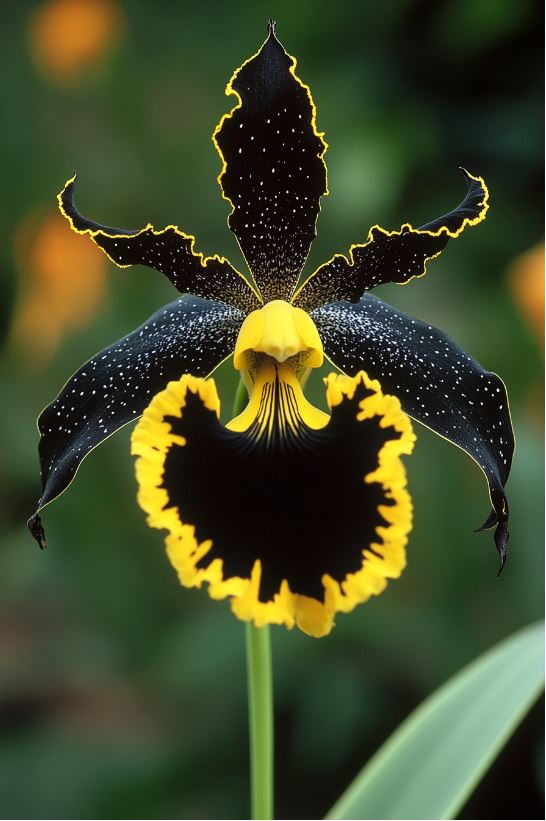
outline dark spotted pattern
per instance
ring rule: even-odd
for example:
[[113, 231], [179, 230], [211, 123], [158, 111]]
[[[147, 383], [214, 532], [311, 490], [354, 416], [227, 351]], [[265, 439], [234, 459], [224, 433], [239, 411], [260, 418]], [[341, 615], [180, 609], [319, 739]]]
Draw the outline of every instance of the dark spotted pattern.
[[311, 315], [319, 330], [326, 354], [336, 366], [351, 375], [362, 369], [371, 377], [379, 380], [383, 391], [397, 396], [407, 414], [460, 447], [475, 460], [484, 472], [488, 482], [494, 513], [486, 523], [488, 527], [497, 526], [495, 538], [502, 566], [506, 555], [508, 508], [504, 487], [509, 474], [514, 448], [514, 441], [505, 386], [498, 376], [484, 369], [442, 332], [387, 305], [371, 295], [367, 295], [357, 305], [334, 303], [315, 310]]
[[450, 237], [457, 236], [466, 225], [480, 221], [485, 215], [487, 208], [487, 192], [481, 179], [473, 177], [463, 169], [468, 189], [466, 197], [457, 208], [445, 215], [414, 230], [409, 224], [403, 225], [399, 232], [388, 232], [376, 225], [370, 230], [368, 240], [365, 244], [352, 246], [348, 259], [342, 255], [337, 255], [318, 269], [303, 286], [296, 296], [294, 305], [309, 311], [331, 301], [344, 300], [356, 303], [366, 292], [379, 285], [390, 282], [404, 284], [413, 277], [423, 275], [426, 270], [426, 262], [439, 254], [446, 245]]
[[296, 61], [283, 50], [270, 23], [270, 34], [260, 51], [236, 72], [228, 87], [240, 96], [243, 104], [222, 120], [214, 138], [225, 164], [220, 180], [224, 196], [230, 200], [233, 210], [229, 218], [229, 226], [236, 236], [258, 287], [265, 301], [276, 299], [290, 299], [314, 237], [320, 197], [327, 192], [326, 169], [322, 157], [327, 147], [314, 127], [314, 108], [308, 89], [299, 82], [291, 71]]
[[219, 301], [247, 311], [260, 307], [259, 301], [246, 280], [224, 259], [216, 256], [207, 258], [194, 250], [195, 239], [173, 226], [157, 231], [150, 226], [142, 230], [129, 230], [104, 226], [82, 216], [75, 207], [74, 200], [75, 180], [70, 180], [60, 195], [61, 210], [79, 233], [90, 232], [95, 243], [103, 250], [113, 262], [122, 267], [137, 264], [148, 266], [164, 274], [181, 293], [190, 293], [203, 298]]
[[[156, 393], [165, 388], [168, 382], [188, 373], [198, 376], [206, 376], [232, 352], [245, 313], [221, 304], [193, 297], [183, 297], [159, 310], [136, 330], [96, 355], [79, 369], [66, 384], [55, 401], [44, 410], [38, 420], [41, 437], [39, 446], [42, 486], [42, 495], [37, 506], [37, 512], [64, 491], [72, 480], [81, 462], [89, 452], [117, 430], [140, 415]], [[39, 515], [35, 514], [29, 521], [30, 530], [43, 547], [45, 543]]]

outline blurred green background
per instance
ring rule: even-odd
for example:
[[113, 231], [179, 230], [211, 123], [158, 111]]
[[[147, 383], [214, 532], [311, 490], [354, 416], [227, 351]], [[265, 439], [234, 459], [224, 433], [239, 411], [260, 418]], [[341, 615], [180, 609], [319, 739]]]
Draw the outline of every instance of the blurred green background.
[[[76, 168], [79, 174], [79, 203], [84, 214], [110, 225], [176, 224], [197, 236], [200, 251], [225, 254], [243, 271], [242, 257], [225, 223], [228, 210], [215, 181], [221, 165], [209, 137], [217, 121], [235, 102], [222, 93], [232, 71], [262, 43], [268, 16], [278, 19], [278, 35], [314, 93], [319, 127], [327, 133], [329, 184], [306, 272], [366, 236], [369, 225], [421, 224], [456, 206], [465, 192], [459, 164], [486, 177], [492, 205], [485, 223], [451, 244], [425, 277], [405, 288], [385, 286], [376, 295], [448, 332], [485, 366], [501, 374], [509, 388], [518, 448], [508, 489], [512, 512], [509, 560], [500, 579], [491, 533], [472, 534], [490, 509], [482, 472], [465, 455], [420, 427], [415, 455], [406, 462], [416, 511], [407, 570], [382, 596], [340, 619], [331, 637], [315, 641], [295, 631], [273, 630], [276, 707], [277, 816], [315, 818], [323, 815], [374, 749], [426, 695], [474, 656], [543, 612], [542, 277], [542, 5], [525, 0], [467, 0], [364, 2], [147, 3], [141, 0], [53, 0], [3, 5], [0, 44], [3, 91], [0, 314], [3, 336], [1, 368], [0, 807], [4, 818], [248, 818], [248, 768], [243, 626], [230, 615], [227, 602], [211, 602], [204, 591], [182, 590], [163, 553], [162, 534], [148, 529], [137, 505], [127, 429], [90, 454], [69, 491], [44, 513], [50, 549], [40, 554], [24, 526], [39, 493], [36, 417], [78, 365], [176, 296], [166, 279], [146, 268], [118, 270], [55, 217], [55, 195]], [[469, 818], [542, 818], [542, 716], [536, 707], [462, 813]], [[228, 364], [217, 377], [228, 408], [234, 383]]]

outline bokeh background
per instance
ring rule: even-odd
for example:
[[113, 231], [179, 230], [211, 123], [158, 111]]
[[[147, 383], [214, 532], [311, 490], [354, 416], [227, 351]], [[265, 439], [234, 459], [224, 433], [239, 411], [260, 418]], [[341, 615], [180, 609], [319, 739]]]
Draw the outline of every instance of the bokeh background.
[[[235, 103], [223, 95], [228, 76], [261, 44], [268, 16], [277, 18], [280, 41], [298, 58], [299, 74], [311, 86], [327, 141], [330, 197], [325, 198], [307, 270], [366, 236], [369, 225], [420, 224], [452, 208], [465, 194], [459, 164], [487, 178], [492, 202], [486, 222], [451, 244], [425, 277], [407, 287], [385, 286], [378, 296], [443, 329], [508, 384], [517, 439], [516, 457], [508, 488], [512, 511], [509, 561], [500, 579], [491, 533], [472, 534], [490, 509], [482, 473], [464, 454], [420, 427], [415, 454], [407, 464], [416, 511], [407, 570], [382, 596], [340, 619], [331, 637], [319, 641], [274, 628], [278, 817], [321, 818], [380, 742], [435, 687], [493, 643], [543, 614], [543, 421], [542, 4], [526, 0], [467, 0], [364, 2], [146, 2], [142, 0], [50, 0], [3, 5], [0, 47], [2, 81], [0, 299], [2, 339], [0, 425], [1, 560], [0, 591], [0, 812], [12, 818], [248, 818], [248, 759], [243, 626], [230, 616], [227, 604], [180, 588], [163, 552], [161, 533], [149, 530], [137, 505], [127, 429], [90, 454], [70, 490], [44, 513], [50, 549], [41, 554], [24, 527], [39, 493], [36, 416], [81, 363], [176, 296], [165, 279], [147, 268], [115, 269], [87, 239], [73, 235], [57, 213], [55, 195], [77, 168], [81, 211], [109, 225], [177, 224], [197, 236], [200, 250], [225, 254], [244, 271], [215, 179], [221, 166], [209, 136], [220, 116]], [[542, 717], [535, 708], [462, 813], [467, 818], [543, 818]], [[217, 376], [228, 408], [234, 380], [228, 363]]]

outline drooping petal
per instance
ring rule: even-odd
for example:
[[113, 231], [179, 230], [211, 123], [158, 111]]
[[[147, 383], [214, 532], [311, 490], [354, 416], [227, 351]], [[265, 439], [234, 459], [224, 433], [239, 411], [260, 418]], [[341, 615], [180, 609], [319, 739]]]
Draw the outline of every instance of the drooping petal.
[[35, 513], [29, 521], [29, 529], [41, 546], [45, 548], [45, 538], [38, 511], [62, 493], [72, 481], [81, 462], [90, 451], [123, 426], [139, 416], [155, 394], [163, 389], [169, 381], [189, 372], [199, 375], [208, 375], [233, 351], [238, 333], [244, 318], [244, 312], [223, 304], [188, 296], [180, 298], [159, 310], [136, 330], [94, 356], [70, 378], [55, 401], [44, 410], [38, 420], [40, 435], [39, 451], [41, 467], [42, 494]]
[[514, 439], [505, 385], [496, 374], [486, 371], [447, 336], [436, 328], [404, 314], [371, 295], [366, 295], [358, 304], [334, 303], [315, 310], [311, 315], [319, 330], [327, 357], [344, 372], [353, 374], [363, 367], [372, 378], [379, 379], [384, 390], [398, 396], [405, 412], [418, 421], [458, 446], [474, 459], [485, 474], [494, 511], [483, 526], [487, 528], [496, 526], [495, 539], [500, 558], [500, 566], [504, 565], [508, 535], [508, 504], [504, 489], [510, 470], [514, 447]]
[[467, 194], [458, 207], [445, 215], [416, 229], [409, 224], [404, 224], [399, 231], [388, 231], [376, 225], [369, 230], [367, 243], [350, 246], [348, 258], [339, 253], [313, 273], [294, 296], [294, 304], [308, 311], [330, 302], [344, 300], [355, 303], [368, 291], [381, 284], [390, 283], [405, 284], [411, 279], [425, 274], [427, 261], [439, 255], [450, 239], [459, 236], [466, 226], [476, 225], [484, 219], [488, 208], [488, 191], [482, 178], [474, 176], [462, 168], [467, 184]]
[[181, 231], [173, 225], [157, 230], [150, 224], [139, 230], [129, 230], [106, 226], [95, 222], [81, 215], [74, 204], [74, 193], [76, 174], [67, 183], [58, 196], [60, 211], [68, 220], [72, 229], [79, 234], [88, 234], [115, 264], [122, 267], [138, 264], [147, 266], [163, 273], [182, 294], [188, 293], [200, 297], [225, 303], [249, 312], [261, 306], [261, 300], [247, 281], [225, 258], [217, 256], [206, 257], [194, 250], [195, 238]]
[[248, 408], [225, 428], [218, 421], [219, 401], [213, 381], [186, 376], [155, 397], [132, 434], [132, 450], [139, 458], [136, 464], [140, 504], [147, 513], [150, 526], [168, 529], [167, 552], [184, 586], [197, 588], [207, 581], [211, 598], [231, 597], [232, 610], [242, 620], [298, 626], [309, 635], [320, 636], [330, 632], [336, 611], [344, 612], [384, 589], [387, 579], [398, 577], [405, 565], [405, 546], [411, 525], [412, 508], [400, 455], [411, 452], [414, 438], [408, 417], [402, 413], [397, 398], [382, 395], [379, 384], [360, 374], [354, 379], [332, 375], [326, 381], [331, 418], [308, 404], [290, 366], [269, 361], [261, 366]]
[[264, 301], [276, 299], [290, 299], [314, 237], [320, 197], [328, 193], [326, 167], [323, 158], [327, 146], [316, 126], [316, 112], [309, 88], [295, 75], [296, 59], [287, 54], [275, 36], [274, 23], [270, 21], [268, 37], [261, 49], [235, 72], [226, 89], [226, 95], [234, 94], [239, 101], [230, 113], [224, 116], [214, 132], [213, 139], [224, 164], [218, 179], [224, 196], [234, 208], [228, 219], [229, 226], [235, 234]]

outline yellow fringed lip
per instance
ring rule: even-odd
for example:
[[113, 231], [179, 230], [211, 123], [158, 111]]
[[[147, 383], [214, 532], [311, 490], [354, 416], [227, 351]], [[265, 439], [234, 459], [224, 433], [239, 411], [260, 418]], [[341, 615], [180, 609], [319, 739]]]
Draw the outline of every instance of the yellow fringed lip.
[[212, 599], [229, 598], [235, 616], [260, 626], [269, 623], [299, 628], [313, 637], [329, 634], [337, 612], [347, 612], [385, 588], [388, 579], [398, 577], [405, 566], [405, 547], [412, 520], [412, 505], [400, 456], [411, 452], [414, 440], [411, 424], [396, 398], [382, 394], [379, 384], [362, 372], [353, 378], [331, 374], [325, 381], [331, 417], [317, 410], [306, 401], [290, 365], [267, 361], [260, 370], [247, 410], [224, 428], [219, 421], [219, 402], [213, 381], [184, 376], [154, 398], [133, 433], [132, 450], [137, 457], [138, 498], [151, 526], [168, 530], [167, 553], [183, 587], [200, 587], [205, 581]]

